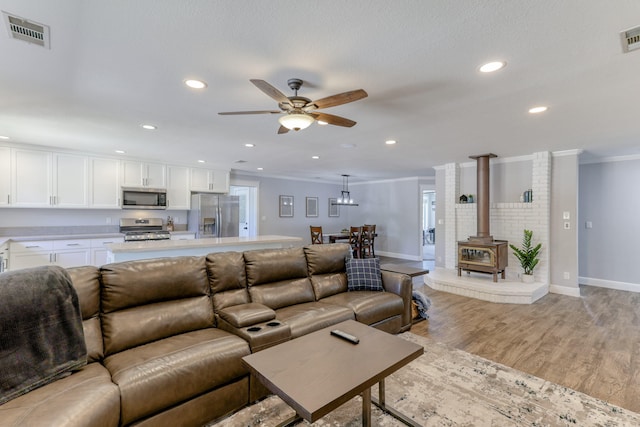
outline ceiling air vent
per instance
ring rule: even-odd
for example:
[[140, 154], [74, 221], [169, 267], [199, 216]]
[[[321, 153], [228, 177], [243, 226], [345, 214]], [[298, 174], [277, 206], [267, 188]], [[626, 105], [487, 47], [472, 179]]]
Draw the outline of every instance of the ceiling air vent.
[[50, 31], [48, 26], [31, 21], [25, 19], [8, 13], [3, 11], [4, 19], [8, 29], [10, 37], [16, 39], [28, 42], [48, 49], [50, 48], [49, 39], [49, 33]]
[[636, 27], [631, 29], [621, 32], [621, 38], [623, 49], [625, 53], [640, 49], [640, 27]]

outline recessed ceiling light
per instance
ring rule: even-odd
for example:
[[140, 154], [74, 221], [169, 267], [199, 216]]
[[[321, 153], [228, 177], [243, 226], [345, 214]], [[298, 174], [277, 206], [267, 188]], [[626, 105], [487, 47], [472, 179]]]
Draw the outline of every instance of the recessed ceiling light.
[[385, 144], [388, 145], [393, 145], [397, 143], [397, 141], [395, 140], [389, 140], [385, 141]]
[[126, 152], [123, 150], [115, 150], [115, 153], [121, 154], [125, 154]]
[[484, 64], [479, 69], [479, 70], [484, 73], [489, 73], [497, 71], [505, 67], [506, 66], [506, 62], [502, 61], [495, 61]]
[[264, 169], [262, 167], [258, 167], [257, 170], [261, 171]]
[[0, 139], [6, 140], [10, 139], [8, 136], [0, 135]]
[[206, 163], [206, 161], [204, 160], [197, 160], [198, 163]]
[[153, 130], [157, 129], [157, 126], [148, 124], [145, 124], [141, 125], [141, 127], [147, 130]]
[[317, 159], [315, 160], [320, 159], [320, 157], [316, 155], [315, 155], [311, 157], [313, 158], [311, 159]]
[[320, 120], [317, 120], [317, 123], [320, 125], [328, 125], [328, 122]]
[[544, 112], [548, 110], [548, 107], [544, 106], [537, 106], [532, 108], [531, 108], [527, 111], [530, 113], [535, 114]]
[[188, 79], [183, 82], [188, 86], [188, 87], [196, 89], [203, 89], [207, 87], [207, 86], [206, 82], [198, 80], [192, 79]]
[[255, 146], [256, 145], [251, 143], [247, 143], [243, 145], [246, 145], [244, 146], [250, 148], [254, 148]]

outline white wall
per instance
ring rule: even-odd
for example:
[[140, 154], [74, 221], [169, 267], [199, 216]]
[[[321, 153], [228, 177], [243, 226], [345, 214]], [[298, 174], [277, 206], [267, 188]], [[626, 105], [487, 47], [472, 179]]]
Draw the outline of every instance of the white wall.
[[[640, 234], [640, 199], [636, 185], [640, 182], [640, 159], [636, 156], [580, 166], [578, 230], [579, 246], [579, 271], [581, 283], [626, 290], [640, 291], [640, 271], [636, 264], [639, 260], [636, 239]], [[592, 222], [592, 229], [585, 228], [586, 222]]]

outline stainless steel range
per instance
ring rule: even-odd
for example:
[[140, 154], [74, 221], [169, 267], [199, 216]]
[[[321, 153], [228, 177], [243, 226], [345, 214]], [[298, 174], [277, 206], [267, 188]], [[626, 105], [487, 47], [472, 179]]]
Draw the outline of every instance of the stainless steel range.
[[163, 218], [122, 218], [120, 221], [120, 232], [125, 234], [124, 239], [125, 242], [133, 242], [153, 240], [170, 240], [170, 233], [163, 229]]

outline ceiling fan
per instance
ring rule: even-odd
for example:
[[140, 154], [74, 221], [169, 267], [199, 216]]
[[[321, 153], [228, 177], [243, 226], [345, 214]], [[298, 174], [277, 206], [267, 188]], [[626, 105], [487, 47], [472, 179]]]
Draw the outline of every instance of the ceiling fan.
[[355, 126], [356, 122], [346, 118], [316, 111], [317, 110], [336, 106], [356, 101], [369, 96], [363, 89], [359, 89], [338, 94], [314, 101], [298, 95], [298, 91], [303, 84], [302, 79], [292, 78], [287, 81], [289, 88], [294, 91], [294, 96], [287, 97], [279, 90], [264, 80], [256, 79], [250, 80], [256, 87], [278, 102], [279, 110], [246, 111], [226, 112], [221, 112], [217, 114], [224, 115], [267, 114], [285, 114], [278, 119], [281, 125], [277, 134], [285, 134], [290, 130], [298, 131], [311, 125], [316, 120], [325, 124], [347, 127]]

